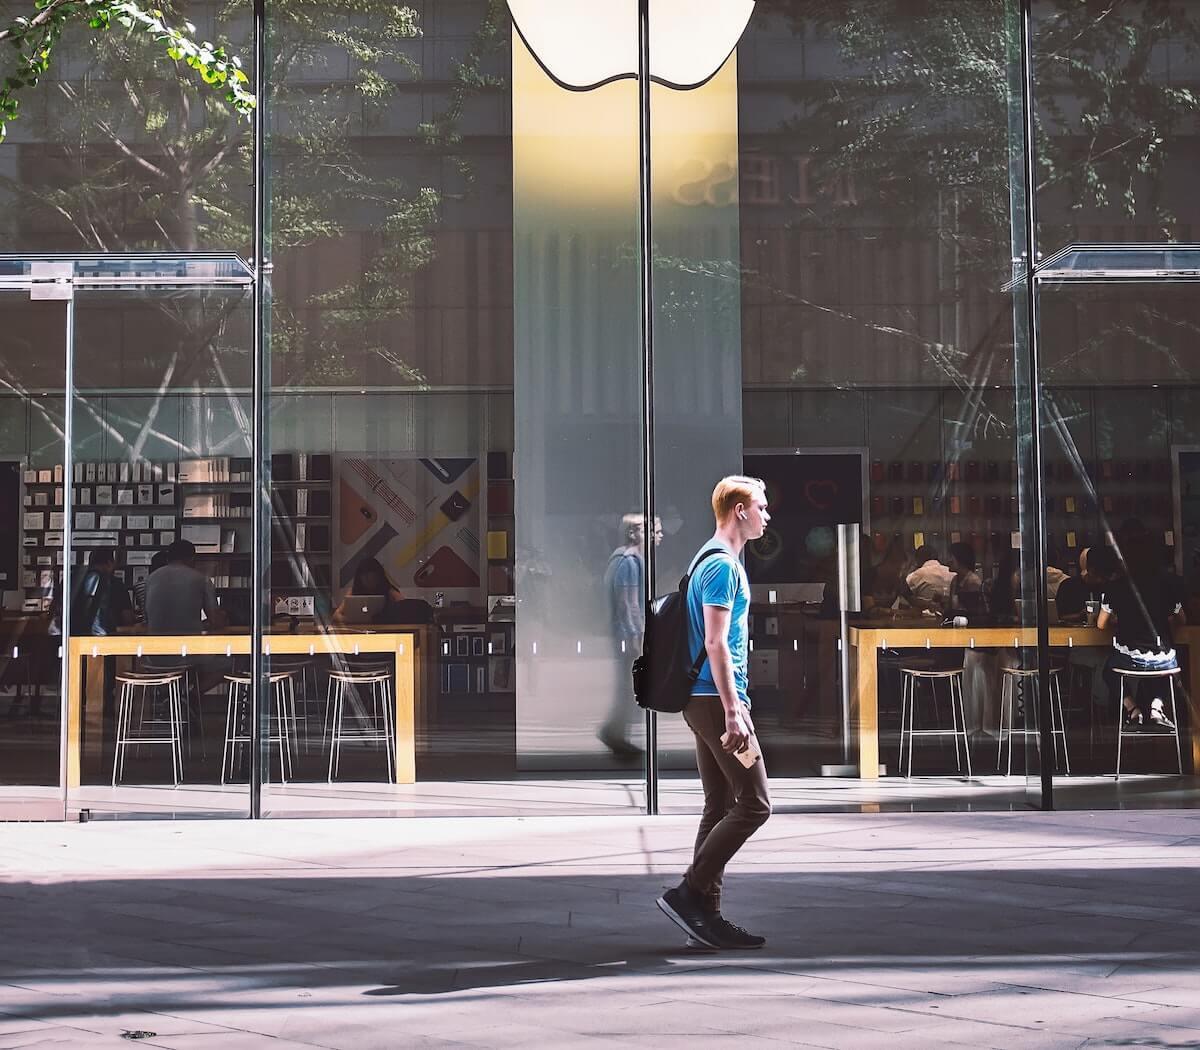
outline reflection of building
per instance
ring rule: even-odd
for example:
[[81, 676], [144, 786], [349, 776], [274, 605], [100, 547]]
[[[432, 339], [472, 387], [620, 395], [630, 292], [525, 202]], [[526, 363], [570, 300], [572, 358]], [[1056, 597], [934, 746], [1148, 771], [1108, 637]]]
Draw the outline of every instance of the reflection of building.
[[[284, 63], [269, 154], [275, 226], [270, 450], [280, 465], [322, 455], [367, 461], [471, 459], [479, 464], [478, 492], [409, 509], [414, 537], [438, 522], [449, 550], [480, 582], [422, 587], [412, 571], [398, 585], [434, 605], [451, 650], [428, 654], [435, 692], [418, 757], [418, 782], [512, 778], [519, 733], [545, 740], [545, 776], [610, 773], [575, 714], [604, 706], [610, 669], [592, 647], [600, 605], [586, 581], [610, 548], [614, 525], [639, 499], [642, 443], [636, 289], [636, 90], [629, 80], [598, 89], [608, 112], [570, 122], [512, 97], [522, 68], [507, 18], [492, 33], [482, 3], [417, 5], [424, 35], [401, 45], [422, 75], [385, 62], [380, 75], [396, 89], [374, 104], [344, 50], [322, 40], [323, 62]], [[669, 580], [706, 528], [704, 480], [751, 450], [865, 448], [870, 570], [897, 544], [972, 542], [986, 579], [1014, 540], [1026, 547], [1034, 525], [1021, 511], [1014, 364], [1025, 343], [1013, 326], [1009, 161], [1010, 114], [1002, 88], [1004, 27], [992, 3], [897, 5], [870, 40], [841, 23], [755, 11], [735, 56], [705, 88], [717, 102], [697, 115], [680, 93], [654, 89], [659, 511], [666, 525], [661, 578]], [[1105, 285], [1046, 289], [1041, 302], [1041, 367], [1054, 427], [1043, 440], [1047, 550], [1068, 571], [1084, 547], [1133, 517], [1177, 548], [1194, 538], [1173, 477], [1176, 450], [1197, 445], [1191, 304], [1185, 287]], [[78, 107], [32, 104], [0, 152], [2, 242], [12, 251], [247, 250], [249, 176], [235, 151], [189, 186], [164, 164], [166, 145], [100, 90], [108, 75], [82, 47], [60, 69], [82, 91]], [[250, 318], [244, 301], [92, 297], [80, 305], [71, 458], [83, 463], [167, 463], [248, 456]], [[1048, 156], [1062, 175], [1039, 193], [1045, 256], [1072, 241], [1190, 239], [1197, 219], [1189, 179], [1196, 144], [1163, 86], [1184, 84], [1195, 72], [1182, 48], [1117, 108], [1089, 171], [1078, 108], [1089, 80], [1040, 85]], [[64, 461], [65, 367], [51, 304], [4, 301], [0, 460], [40, 471]], [[789, 609], [770, 636], [763, 613], [757, 651], [779, 651], [778, 689], [762, 702], [779, 735], [773, 770], [802, 778], [827, 761], [841, 728], [826, 626]], [[276, 478], [277, 515], [305, 530], [276, 529], [273, 587], [302, 617], [337, 606], [331, 525], [301, 511], [291, 492], [341, 507], [330, 479]], [[20, 756], [26, 779], [55, 782], [53, 736], [23, 736], [33, 687], [53, 693], [54, 666], [15, 659], [3, 673], [0, 749]], [[1035, 0], [1035, 50], [1111, 67], [1109, 30], [1080, 10]], [[250, 519], [236, 519], [234, 550], [203, 553], [231, 583], [249, 576]], [[313, 110], [348, 120], [323, 148], [292, 137], [292, 118]], [[1145, 173], [1119, 143], [1156, 123], [1167, 130]], [[919, 78], [901, 57], [919, 50], [946, 75]], [[217, 140], [244, 141], [245, 130], [213, 121]], [[530, 147], [566, 164], [524, 167]], [[17, 614], [25, 587], [6, 587], [8, 613]], [[896, 717], [881, 694], [885, 749]], [[1180, 4], [1183, 27], [1200, 20], [1200, 4]], [[54, 555], [19, 572], [55, 575]], [[197, 160], [215, 155], [199, 139], [186, 147]], [[521, 723], [524, 692], [541, 704]], [[1134, 174], [1132, 218], [1121, 197]]]

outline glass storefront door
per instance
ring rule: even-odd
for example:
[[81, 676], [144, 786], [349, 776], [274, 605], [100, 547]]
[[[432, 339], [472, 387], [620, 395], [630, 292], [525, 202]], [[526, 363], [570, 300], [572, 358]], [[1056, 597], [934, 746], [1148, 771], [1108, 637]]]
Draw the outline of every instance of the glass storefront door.
[[64, 420], [68, 307], [57, 279], [63, 266], [0, 257], [0, 819], [62, 819], [64, 813], [61, 639], [52, 628], [61, 571], [63, 522], [55, 500], [64, 485], [61, 474], [66, 457]]
[[247, 768], [251, 741], [250, 624], [253, 526], [251, 490], [251, 319], [249, 273], [236, 257], [168, 258], [81, 260], [76, 281], [71, 457], [72, 593], [88, 594], [97, 580], [108, 595], [107, 622], [76, 622], [70, 650], [81, 657], [71, 703], [79, 705], [79, 781], [69, 785], [68, 809], [88, 809], [92, 816], [154, 813], [244, 815], [250, 810]]
[[1051, 744], [1069, 758], [1071, 776], [1055, 780], [1056, 808], [1192, 805], [1195, 799], [1198, 746], [1196, 709], [1198, 656], [1200, 497], [1200, 438], [1195, 413], [1200, 365], [1193, 337], [1199, 323], [1195, 294], [1200, 248], [1179, 244], [1077, 246], [1048, 259], [1039, 272], [1042, 406], [1047, 484], [1045, 522], [1047, 548], [1072, 575], [1045, 612], [1052, 622], [1056, 675], [1062, 682]]
[[[20, 553], [12, 584], [5, 587], [6, 727], [15, 756], [7, 765], [26, 793], [49, 787], [54, 815], [247, 814], [250, 794], [235, 772], [237, 753], [250, 743], [230, 695], [248, 704], [250, 558], [249, 271], [235, 256], [108, 256], [0, 260], [5, 314], [5, 447], [15, 509], [4, 547]], [[216, 452], [233, 466], [204, 478], [197, 465]]]

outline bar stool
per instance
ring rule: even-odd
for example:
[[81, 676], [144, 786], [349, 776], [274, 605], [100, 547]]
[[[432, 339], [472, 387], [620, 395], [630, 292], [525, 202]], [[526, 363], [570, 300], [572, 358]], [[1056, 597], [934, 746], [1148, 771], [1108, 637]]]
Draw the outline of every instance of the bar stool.
[[[199, 679], [196, 667], [189, 663], [171, 664], [154, 662], [145, 664], [146, 673], [173, 673], [181, 675], [182, 706], [189, 716], [184, 720], [183, 728], [187, 738], [187, 749], [188, 759], [192, 758], [192, 730], [190, 713], [194, 708], [199, 728], [201, 759], [207, 759], [202, 699], [199, 687]], [[191, 704], [194, 695], [196, 704]]]
[[[225, 674], [224, 678], [228, 685], [228, 700], [225, 737], [222, 760], [221, 784], [225, 784], [234, 771], [238, 745], [253, 745], [249, 707], [252, 678], [248, 673]], [[286, 783], [292, 773], [292, 745], [288, 730], [288, 706], [289, 694], [295, 700], [291, 689], [292, 671], [280, 671], [269, 675], [274, 712], [268, 731], [267, 746], [278, 745], [279, 750], [281, 783]], [[294, 721], [294, 707], [290, 713]]]
[[[901, 727], [898, 766], [904, 767], [904, 747], [906, 735], [908, 739], [908, 762], [906, 776], [911, 778], [914, 737], [954, 736], [957, 769], [961, 774], [964, 753], [968, 780], [972, 775], [971, 771], [969, 739], [967, 733], [962, 688], [963, 668], [940, 669], [909, 665], [901, 667]], [[947, 682], [953, 728], [914, 729], [914, 719], [919, 683], [928, 681], [935, 719], [940, 721], [937, 710], [937, 682]]]
[[[1007, 667], [1002, 669], [1002, 683], [997, 760], [997, 771], [1001, 769], [1006, 733], [1008, 741], [1008, 761], [1005, 776], [1011, 776], [1012, 754], [1012, 736], [1018, 736], [1024, 739], [1033, 735], [1040, 752], [1040, 736], [1036, 727], [1029, 728], [1027, 716], [1031, 706], [1025, 705], [1021, 729], [1015, 728], [1015, 703], [1016, 689], [1032, 682], [1035, 698], [1038, 685], [1038, 669]], [[1062, 749], [1066, 774], [1071, 775], [1062, 700], [1061, 677], [1062, 667], [1051, 667], [1050, 672], [1050, 698], [1051, 732], [1056, 770], [1058, 765], [1058, 737], [1062, 737]]]
[[[1133, 679], [1135, 687], [1138, 681], [1149, 679], [1167, 679], [1171, 708], [1172, 734], [1174, 738], [1177, 755], [1178, 771], [1182, 775], [1182, 757], [1174, 688], [1174, 678], [1182, 672], [1179, 667], [1151, 670], [1129, 670], [1113, 669], [1121, 680], [1118, 729], [1117, 755], [1115, 780], [1120, 778], [1122, 740], [1126, 735], [1147, 738], [1166, 735], [1162, 733], [1133, 732], [1125, 728], [1123, 696], [1135, 694], [1127, 691], [1125, 679]], [[1143, 717], [1148, 718], [1147, 714], [1143, 711]]]
[[[329, 675], [326, 722], [330, 730], [328, 783], [332, 783], [340, 764], [341, 747], [344, 740], [384, 742], [389, 782], [394, 782], [395, 767], [393, 749], [394, 736], [391, 679], [390, 672], [385, 668], [365, 669], [335, 668]], [[352, 699], [364, 685], [369, 688], [369, 712]], [[357, 724], [346, 729], [346, 700], [349, 695], [355, 708], [351, 715]]]
[[[182, 729], [181, 674], [174, 672], [128, 672], [118, 673], [114, 678], [119, 690], [118, 695], [115, 748], [112, 779], [112, 786], [116, 788], [119, 775], [123, 777], [126, 753], [129, 746], [166, 745], [171, 748], [173, 782], [176, 787], [184, 776], [181, 741]], [[156, 700], [166, 705], [165, 718], [155, 717], [154, 705]]]
[[[309, 706], [317, 702], [317, 673], [315, 661], [308, 656], [272, 655], [268, 658], [270, 672], [288, 672], [294, 677], [289, 686], [290, 691], [289, 702], [293, 747], [297, 736], [301, 739], [304, 755], [309, 753]], [[312, 687], [310, 692], [309, 679], [311, 674]]]

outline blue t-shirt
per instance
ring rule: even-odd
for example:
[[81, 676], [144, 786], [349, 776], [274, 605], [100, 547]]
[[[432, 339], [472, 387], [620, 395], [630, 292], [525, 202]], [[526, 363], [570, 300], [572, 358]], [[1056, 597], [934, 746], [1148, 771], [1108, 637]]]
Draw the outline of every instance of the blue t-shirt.
[[[750, 601], [750, 587], [744, 567], [726, 547], [716, 542], [709, 542], [702, 547], [693, 560], [689, 571], [705, 551], [716, 549], [723, 552], [706, 559], [692, 577], [688, 588], [689, 638], [693, 660], [704, 647], [704, 626], [703, 605], [711, 605], [731, 610], [728, 643], [732, 660], [734, 681], [739, 698], [749, 706], [748, 687], [748, 617]], [[709, 661], [705, 661], [693, 689], [693, 695], [719, 696]]]

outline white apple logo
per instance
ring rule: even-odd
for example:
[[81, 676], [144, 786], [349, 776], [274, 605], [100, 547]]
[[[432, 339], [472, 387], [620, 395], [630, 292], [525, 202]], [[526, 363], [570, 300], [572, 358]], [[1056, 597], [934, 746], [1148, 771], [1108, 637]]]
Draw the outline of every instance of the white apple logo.
[[[507, 0], [516, 29], [543, 69], [560, 85], [571, 90], [588, 90], [617, 79], [636, 77], [638, 68], [638, 0]], [[755, 0], [650, 0], [650, 68], [652, 80], [683, 90], [698, 87], [715, 75], [737, 45], [753, 11]]]

